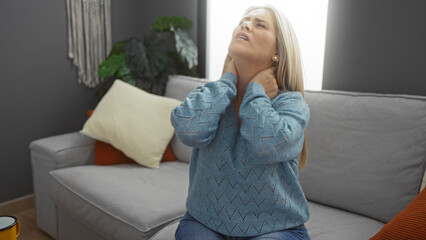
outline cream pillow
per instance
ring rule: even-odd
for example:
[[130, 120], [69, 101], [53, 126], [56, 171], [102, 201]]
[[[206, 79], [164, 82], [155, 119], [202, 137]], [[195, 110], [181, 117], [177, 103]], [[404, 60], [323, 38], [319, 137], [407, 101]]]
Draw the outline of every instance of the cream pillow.
[[174, 129], [171, 124], [170, 120], [171, 110], [182, 102], [174, 99], [151, 94], [124, 82], [120, 80], [116, 80], [110, 89], [97, 106], [92, 115], [85, 124], [81, 132], [86, 135], [101, 141], [109, 143], [140, 164], [150, 168], [158, 168], [163, 154], [174, 133]]

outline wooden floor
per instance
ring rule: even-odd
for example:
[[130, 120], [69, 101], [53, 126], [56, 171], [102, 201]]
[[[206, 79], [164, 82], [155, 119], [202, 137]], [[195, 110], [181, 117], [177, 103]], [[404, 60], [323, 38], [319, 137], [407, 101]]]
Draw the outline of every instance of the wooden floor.
[[33, 208], [22, 211], [10, 215], [17, 217], [20, 222], [21, 228], [21, 232], [19, 238], [18, 236], [18, 240], [53, 240], [53, 238], [52, 238], [42, 231], [37, 228], [36, 225], [35, 214], [35, 210], [36, 209]]
[[54, 240], [51, 237], [36, 227], [36, 223], [34, 202], [34, 198], [31, 194], [29, 196], [19, 199], [16, 201], [5, 203], [0, 204], [0, 215], [10, 215], [15, 217], [19, 220], [20, 224], [20, 234], [17, 240]]

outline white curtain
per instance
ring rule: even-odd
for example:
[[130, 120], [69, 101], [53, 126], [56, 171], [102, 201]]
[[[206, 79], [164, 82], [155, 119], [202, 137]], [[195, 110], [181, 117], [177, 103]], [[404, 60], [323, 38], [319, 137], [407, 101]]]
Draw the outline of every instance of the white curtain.
[[68, 57], [73, 60], [73, 64], [78, 68], [78, 82], [88, 87], [93, 88], [100, 84], [101, 80], [96, 73], [99, 65], [106, 57], [112, 47], [111, 40], [111, 4], [110, 0], [66, 0], [68, 32]]

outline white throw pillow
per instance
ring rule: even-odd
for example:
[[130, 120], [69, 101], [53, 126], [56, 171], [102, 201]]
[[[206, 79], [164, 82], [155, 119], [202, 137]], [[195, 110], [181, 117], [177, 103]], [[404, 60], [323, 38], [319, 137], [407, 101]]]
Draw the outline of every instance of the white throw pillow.
[[120, 80], [116, 80], [105, 96], [102, 99], [95, 109], [92, 115], [85, 124], [81, 132], [84, 134], [101, 141], [109, 143], [140, 164], [150, 168], [158, 168], [163, 154], [174, 133], [174, 129], [170, 121], [171, 110], [182, 102], [177, 100], [148, 93], [138, 88], [128, 84]]

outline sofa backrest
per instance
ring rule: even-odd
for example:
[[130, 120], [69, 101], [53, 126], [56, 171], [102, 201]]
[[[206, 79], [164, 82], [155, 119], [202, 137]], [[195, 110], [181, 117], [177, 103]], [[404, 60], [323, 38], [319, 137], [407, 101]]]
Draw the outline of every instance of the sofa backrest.
[[312, 201], [358, 213], [385, 222], [390, 220], [410, 203], [419, 191], [426, 165], [426, 97], [401, 95], [393, 95], [332, 91], [306, 91], [305, 98], [310, 108], [311, 117], [307, 133], [308, 157], [306, 167], [300, 171], [300, 181], [307, 198]]
[[[167, 83], [165, 92], [165, 96], [168, 97], [177, 99], [183, 101], [190, 92], [195, 88], [208, 82], [208, 79], [197, 78], [179, 75], [170, 75]], [[189, 163], [191, 157], [192, 149], [181, 142], [175, 135], [171, 141], [171, 145], [173, 152], [179, 160]]]

